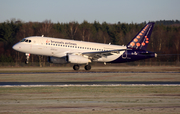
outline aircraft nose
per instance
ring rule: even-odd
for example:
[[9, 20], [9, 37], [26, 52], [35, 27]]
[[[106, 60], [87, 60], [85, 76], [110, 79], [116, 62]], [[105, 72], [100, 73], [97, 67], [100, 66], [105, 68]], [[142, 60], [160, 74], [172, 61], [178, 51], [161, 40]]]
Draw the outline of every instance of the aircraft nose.
[[15, 50], [18, 50], [19, 48], [20, 47], [15, 44], [12, 48]]

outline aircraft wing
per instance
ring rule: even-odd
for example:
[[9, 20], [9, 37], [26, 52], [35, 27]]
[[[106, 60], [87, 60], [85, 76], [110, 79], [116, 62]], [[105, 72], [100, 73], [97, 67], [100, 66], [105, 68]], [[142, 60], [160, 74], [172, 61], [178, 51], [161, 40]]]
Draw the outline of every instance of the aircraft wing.
[[119, 51], [124, 51], [128, 49], [121, 49], [117, 50], [113, 50], [105, 51], [91, 52], [86, 52], [81, 54], [87, 56], [91, 59], [94, 60], [98, 59], [102, 57], [106, 57], [114, 54], [118, 54], [121, 52]]

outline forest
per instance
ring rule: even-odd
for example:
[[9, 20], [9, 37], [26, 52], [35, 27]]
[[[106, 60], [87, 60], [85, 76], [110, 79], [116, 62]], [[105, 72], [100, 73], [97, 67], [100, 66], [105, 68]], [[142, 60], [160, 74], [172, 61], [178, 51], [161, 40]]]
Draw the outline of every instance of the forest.
[[[51, 20], [46, 20], [42, 22], [24, 22], [16, 19], [12, 19], [4, 22], [0, 23], [0, 66], [21, 66], [21, 63], [24, 63], [25, 58], [25, 54], [16, 51], [12, 49], [13, 45], [21, 40], [26, 37], [33, 36], [39, 36], [43, 35], [46, 37], [51, 37], [60, 38], [83, 41], [103, 43], [107, 44], [110, 43], [116, 45], [125, 45], [142, 29], [146, 22], [138, 23], [140, 24], [134, 23], [122, 23], [120, 22], [112, 24], [104, 22], [100, 24], [97, 20], [91, 23], [85, 20], [81, 23], [73, 21], [68, 23], [52, 23]], [[180, 20], [161, 20], [159, 21], [155, 21], [155, 24], [148, 47], [148, 51], [156, 52], [159, 56], [156, 58], [148, 59], [135, 62], [131, 63], [126, 63], [128, 64], [139, 65], [143, 64], [144, 65], [180, 65], [179, 61], [180, 57]], [[30, 60], [32, 66], [36, 64], [41, 67], [43, 66], [52, 65], [47, 62], [47, 57], [38, 55], [31, 55]]]

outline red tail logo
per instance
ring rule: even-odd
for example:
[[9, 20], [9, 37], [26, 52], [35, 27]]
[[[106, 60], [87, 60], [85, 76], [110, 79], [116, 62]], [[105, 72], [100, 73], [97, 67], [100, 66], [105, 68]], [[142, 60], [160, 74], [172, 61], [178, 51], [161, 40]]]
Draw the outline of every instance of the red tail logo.
[[50, 41], [49, 42], [47, 38], [46, 43], [49, 43]]

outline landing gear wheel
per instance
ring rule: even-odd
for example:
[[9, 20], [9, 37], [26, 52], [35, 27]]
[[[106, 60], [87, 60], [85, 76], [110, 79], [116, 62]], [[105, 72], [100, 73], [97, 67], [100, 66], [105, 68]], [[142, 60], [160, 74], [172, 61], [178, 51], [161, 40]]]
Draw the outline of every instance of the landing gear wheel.
[[90, 70], [91, 68], [91, 66], [90, 65], [86, 65], [84, 68], [86, 69], [84, 70]]
[[29, 63], [27, 58], [25, 61], [25, 64], [28, 64]]
[[79, 68], [79, 65], [74, 65], [73, 68], [75, 70], [79, 70], [80, 66]]

